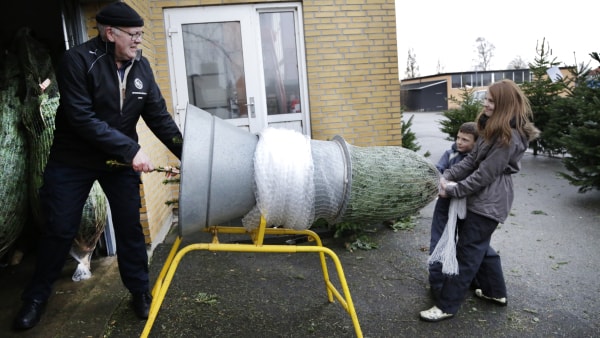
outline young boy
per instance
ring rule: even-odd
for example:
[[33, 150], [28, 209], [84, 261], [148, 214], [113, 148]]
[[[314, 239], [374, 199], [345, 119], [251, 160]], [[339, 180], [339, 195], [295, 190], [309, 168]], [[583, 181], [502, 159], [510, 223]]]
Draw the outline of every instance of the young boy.
[[[476, 122], [467, 122], [462, 124], [459, 130], [454, 144], [441, 157], [436, 166], [440, 173], [459, 162], [470, 153], [474, 146], [478, 136], [477, 127]], [[450, 198], [439, 197], [435, 206], [431, 227], [431, 234], [429, 250], [429, 254], [431, 255], [441, 237], [448, 220], [448, 215], [450, 203]], [[445, 277], [442, 272], [442, 267], [441, 263], [437, 262], [429, 265], [429, 276], [430, 290], [433, 297], [436, 298], [442, 288]]]

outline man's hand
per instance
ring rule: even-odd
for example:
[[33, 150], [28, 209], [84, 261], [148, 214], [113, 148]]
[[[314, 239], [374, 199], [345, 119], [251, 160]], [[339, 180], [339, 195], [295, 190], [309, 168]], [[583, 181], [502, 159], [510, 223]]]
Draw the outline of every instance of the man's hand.
[[149, 157], [140, 149], [137, 153], [133, 159], [132, 164], [133, 169], [137, 172], [143, 172], [147, 173], [152, 171], [154, 168], [153, 164], [151, 162]]

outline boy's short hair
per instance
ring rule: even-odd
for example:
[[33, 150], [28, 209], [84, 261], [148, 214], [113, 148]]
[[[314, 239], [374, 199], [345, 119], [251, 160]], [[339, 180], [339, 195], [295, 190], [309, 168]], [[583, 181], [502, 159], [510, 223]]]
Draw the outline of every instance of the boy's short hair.
[[460, 126], [459, 131], [460, 132], [467, 134], [470, 134], [474, 136], [474, 140], [477, 140], [478, 136], [477, 125], [475, 122], [465, 122]]

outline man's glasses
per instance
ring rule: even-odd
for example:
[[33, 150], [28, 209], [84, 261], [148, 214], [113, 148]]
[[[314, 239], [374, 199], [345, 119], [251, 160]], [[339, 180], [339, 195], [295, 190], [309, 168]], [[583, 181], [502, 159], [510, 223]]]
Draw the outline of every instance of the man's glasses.
[[143, 31], [135, 33], [135, 34], [130, 33], [124, 30], [114, 26], [111, 26], [111, 27], [127, 34], [130, 36], [132, 41], [135, 41], [142, 38], [143, 36]]

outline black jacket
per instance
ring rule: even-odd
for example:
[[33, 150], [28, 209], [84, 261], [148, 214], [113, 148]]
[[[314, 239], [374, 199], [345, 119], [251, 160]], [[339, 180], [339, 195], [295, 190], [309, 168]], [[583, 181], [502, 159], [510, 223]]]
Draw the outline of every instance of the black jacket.
[[60, 94], [60, 102], [55, 121], [54, 139], [50, 154], [49, 161], [95, 169], [107, 169], [106, 160], [113, 160], [130, 164], [140, 148], [136, 128], [140, 115], [149, 128], [174, 155], [181, 159], [182, 135], [166, 108], [166, 104], [156, 83], [149, 62], [142, 56], [140, 50], [125, 76], [125, 97], [121, 108], [120, 81], [114, 57], [114, 44], [102, 41], [99, 36], [67, 51], [62, 58], [57, 77]]

